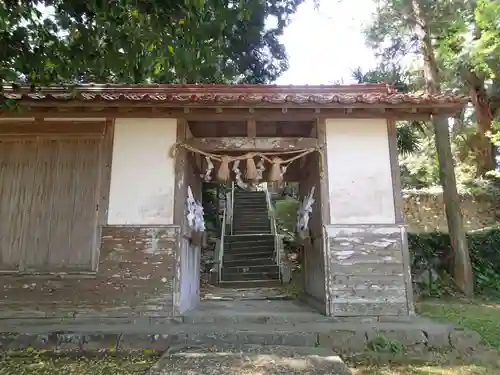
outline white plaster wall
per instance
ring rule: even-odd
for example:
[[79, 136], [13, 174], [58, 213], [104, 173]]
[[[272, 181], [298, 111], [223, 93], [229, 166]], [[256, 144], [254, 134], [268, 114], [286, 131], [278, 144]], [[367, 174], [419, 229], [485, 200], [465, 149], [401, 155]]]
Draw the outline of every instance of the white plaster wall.
[[393, 195], [393, 186], [390, 163], [387, 124], [386, 119], [327, 119], [326, 124], [327, 154], [328, 165], [330, 216], [331, 224], [384, 224], [395, 223], [395, 215]]
[[122, 225], [173, 224], [173, 200], [175, 180], [175, 159], [170, 157], [170, 149], [176, 143], [177, 119], [145, 119], [141, 118], [127, 119], [115, 119], [109, 207], [108, 216], [108, 225]]

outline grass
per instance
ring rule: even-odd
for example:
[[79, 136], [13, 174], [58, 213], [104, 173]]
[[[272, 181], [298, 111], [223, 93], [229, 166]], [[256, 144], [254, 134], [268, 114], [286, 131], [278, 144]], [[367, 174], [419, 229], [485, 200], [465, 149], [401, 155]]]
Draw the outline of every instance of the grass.
[[433, 352], [429, 353], [403, 353], [395, 355], [388, 355], [377, 353], [364, 353], [358, 356], [348, 359], [354, 375], [500, 375], [500, 302], [480, 300], [442, 299], [440, 300], [428, 300], [418, 303], [417, 307], [419, 314], [436, 320], [455, 323], [460, 326], [478, 332], [482, 337], [486, 345], [477, 352], [469, 356], [465, 356], [454, 352], [444, 353]]
[[480, 334], [487, 345], [500, 349], [500, 301], [474, 300], [476, 301], [460, 300], [431, 300], [422, 302], [417, 306], [420, 314], [436, 320], [452, 322], [457, 324], [463, 327], [477, 332]]
[[48, 353], [34, 353], [22, 352], [3, 356], [0, 360], [0, 375], [142, 375], [156, 362], [156, 358], [152, 356], [136, 355], [115, 355], [87, 356], [83, 357], [77, 354], [67, 355], [56, 355]]

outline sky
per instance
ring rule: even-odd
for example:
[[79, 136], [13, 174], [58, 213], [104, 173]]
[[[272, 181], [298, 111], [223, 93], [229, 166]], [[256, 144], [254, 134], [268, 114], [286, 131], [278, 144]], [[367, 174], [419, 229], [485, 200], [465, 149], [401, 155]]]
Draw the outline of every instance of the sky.
[[364, 71], [376, 65], [373, 53], [365, 44], [364, 38], [362, 33], [363, 25], [368, 22], [374, 9], [373, 0], [322, 0], [320, 10], [315, 10], [311, 0], [307, 0], [299, 8], [293, 19], [292, 23], [287, 27], [281, 40], [285, 45], [289, 58], [290, 68], [280, 77], [276, 83], [281, 84], [314, 84], [353, 83], [351, 71], [360, 66]]

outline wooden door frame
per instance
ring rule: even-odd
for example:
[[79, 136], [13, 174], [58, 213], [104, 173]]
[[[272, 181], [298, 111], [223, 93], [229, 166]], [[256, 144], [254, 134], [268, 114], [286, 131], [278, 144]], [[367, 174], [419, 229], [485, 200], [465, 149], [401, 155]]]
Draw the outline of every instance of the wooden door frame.
[[92, 263], [91, 268], [93, 272], [98, 272], [98, 268], [100, 259], [100, 254], [102, 238], [102, 227], [107, 223], [109, 207], [109, 201], [111, 181], [111, 176], [113, 149], [114, 133], [115, 128], [114, 123], [114, 119], [108, 119], [105, 124], [105, 129], [104, 136], [100, 144], [99, 165], [99, 175], [97, 187], [97, 197], [96, 202], [97, 208], [97, 212], [95, 224], [94, 239], [94, 248], [92, 254]]

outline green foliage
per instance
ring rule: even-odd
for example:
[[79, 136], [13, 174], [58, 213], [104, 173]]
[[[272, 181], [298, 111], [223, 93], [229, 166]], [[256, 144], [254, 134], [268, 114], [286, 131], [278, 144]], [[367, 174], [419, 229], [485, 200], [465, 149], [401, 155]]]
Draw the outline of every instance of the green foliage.
[[[69, 84], [89, 82], [108, 83], [194, 83], [203, 82], [218, 83], [227, 82], [264, 83], [274, 81], [288, 66], [284, 46], [278, 41], [290, 18], [303, 0], [268, 0], [264, 1], [242, 0], [202, 0], [134, 1], [19, 0], [0, 2], [0, 82], [11, 81], [32, 84]], [[271, 27], [265, 21], [270, 17], [276, 20]]]
[[299, 206], [299, 201], [291, 197], [285, 197], [285, 199], [280, 199], [275, 202], [275, 213], [277, 224], [282, 234], [291, 234], [295, 232], [296, 223], [297, 219], [297, 214]]
[[500, 29], [499, 25], [500, 13], [500, 0], [477, 0], [474, 12], [474, 17], [477, 28], [480, 32], [479, 37], [475, 44], [472, 54], [471, 60], [475, 69], [482, 72], [491, 79], [499, 79], [500, 65], [499, 57], [500, 53]]
[[393, 340], [388, 339], [388, 338], [382, 335], [380, 335], [371, 340], [367, 345], [369, 350], [379, 353], [385, 353], [398, 354], [404, 352], [404, 347], [400, 342]]
[[[414, 281], [424, 293], [431, 295], [439, 295], [452, 291], [454, 285], [450, 285], [451, 280], [449, 276], [453, 265], [453, 253], [450, 243], [449, 235], [445, 233], [434, 232], [430, 233], [409, 234], [408, 238], [411, 257], [411, 265]], [[468, 233], [469, 248], [475, 279], [475, 287], [478, 294], [500, 294], [500, 250], [500, 226]]]
[[495, 146], [500, 147], [500, 122], [496, 122], [498, 123], [495, 123], [495, 131], [490, 135], [492, 142]]
[[[480, 334], [485, 343], [493, 347], [500, 349], [500, 301], [497, 299], [488, 300], [480, 299], [469, 301], [461, 299], [455, 299], [445, 298], [447, 299], [426, 300], [418, 304], [418, 313], [423, 316], [427, 317], [448, 323], [453, 323], [466, 329], [474, 331]], [[492, 373], [498, 373], [498, 371]]]

